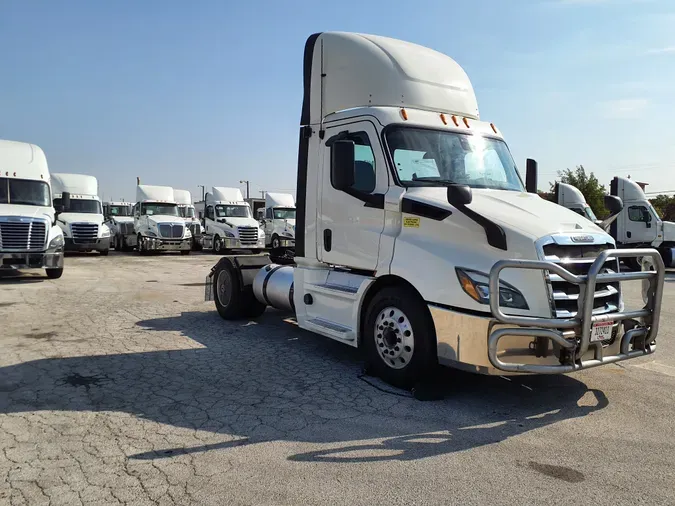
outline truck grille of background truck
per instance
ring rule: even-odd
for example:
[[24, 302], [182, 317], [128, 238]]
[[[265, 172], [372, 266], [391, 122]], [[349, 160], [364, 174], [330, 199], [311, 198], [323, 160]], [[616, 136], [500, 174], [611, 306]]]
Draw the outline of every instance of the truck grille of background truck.
[[[586, 275], [593, 262], [601, 251], [611, 249], [611, 245], [568, 245], [548, 244], [543, 247], [546, 260], [559, 264], [572, 273], [578, 275]], [[571, 318], [577, 316], [580, 286], [566, 281], [554, 274], [548, 274], [556, 318]], [[619, 311], [620, 295], [620, 287], [618, 283], [598, 283], [595, 291], [593, 309], [594, 315]], [[610, 257], [603, 266], [602, 273], [612, 273], [619, 272], [619, 260]]]
[[252, 227], [238, 227], [240, 241], [242, 245], [256, 245], [258, 238], [258, 228]]
[[46, 229], [46, 224], [40, 221], [22, 222], [0, 221], [0, 249], [4, 250], [33, 251], [39, 251], [45, 249]]
[[73, 223], [71, 226], [72, 235], [74, 243], [90, 244], [96, 242], [98, 237], [98, 225], [89, 223]]
[[119, 224], [120, 228], [120, 231], [122, 235], [133, 235], [134, 233], [134, 224], [132, 223], [121, 223]]
[[160, 236], [164, 238], [183, 238], [183, 225], [169, 224], [159, 224], [159, 230]]

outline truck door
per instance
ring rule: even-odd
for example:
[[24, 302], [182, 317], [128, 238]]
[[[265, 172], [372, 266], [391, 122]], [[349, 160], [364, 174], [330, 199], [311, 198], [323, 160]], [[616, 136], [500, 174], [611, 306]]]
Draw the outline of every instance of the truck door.
[[[320, 176], [317, 214], [318, 228], [317, 254], [320, 260], [327, 263], [365, 270], [375, 270], [378, 262], [380, 239], [384, 226], [384, 196], [389, 186], [388, 173], [379, 138], [373, 124], [368, 121], [359, 121], [334, 127], [326, 128], [323, 145], [323, 169]], [[354, 183], [350, 192], [336, 190], [331, 183], [330, 171], [331, 167], [331, 144], [337, 140], [349, 140], [355, 143]]]
[[651, 243], [656, 239], [657, 233], [657, 228], [656, 223], [648, 207], [640, 201], [635, 203], [629, 203], [626, 207], [624, 223], [625, 223], [625, 229], [623, 232], [624, 237], [621, 242], [630, 243]]

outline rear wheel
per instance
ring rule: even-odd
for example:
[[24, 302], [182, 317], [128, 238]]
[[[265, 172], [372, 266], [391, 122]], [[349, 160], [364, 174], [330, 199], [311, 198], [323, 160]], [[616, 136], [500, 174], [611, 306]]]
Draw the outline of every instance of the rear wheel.
[[369, 305], [363, 330], [363, 343], [369, 364], [376, 375], [388, 383], [401, 388], [410, 388], [430, 377], [438, 366], [436, 347], [435, 330], [426, 306], [418, 295], [409, 289], [395, 286], [384, 288], [374, 296]]
[[223, 261], [219, 263], [213, 276], [213, 289], [215, 305], [220, 316], [226, 320], [235, 320], [245, 318], [251, 318], [259, 316], [265, 311], [266, 305], [259, 303], [253, 294], [252, 286], [247, 286], [242, 289], [238, 274], [232, 264], [228, 261]]
[[61, 277], [63, 273], [63, 268], [55, 268], [51, 269], [46, 269], [46, 274], [49, 279], [57, 279]]

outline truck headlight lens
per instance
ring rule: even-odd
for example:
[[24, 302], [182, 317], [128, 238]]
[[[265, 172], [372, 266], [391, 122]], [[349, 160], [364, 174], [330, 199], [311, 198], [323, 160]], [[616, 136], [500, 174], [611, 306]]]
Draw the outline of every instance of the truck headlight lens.
[[186, 226], [185, 233], [185, 239], [193, 237], [192, 236], [192, 234], [190, 230]]
[[110, 237], [111, 233], [109, 228], [106, 226], [107, 227], [103, 227], [101, 233], [101, 237], [104, 238]]
[[150, 237], [157, 237], [157, 234], [155, 232], [148, 230], [147, 232], [147, 236]]
[[[463, 290], [473, 299], [482, 304], [489, 305], [489, 277], [487, 274], [467, 269], [456, 268], [458, 279]], [[511, 285], [500, 280], [500, 289], [499, 298], [500, 306], [517, 309], [529, 309], [527, 302], [521, 292]]]
[[49, 244], [48, 249], [56, 249], [60, 248], [64, 246], [64, 239], [63, 235], [58, 235], [52, 239]]
[[285, 230], [282, 234], [283, 236], [288, 237], [292, 237], [292, 234], [290, 232], [286, 231]]
[[234, 238], [235, 236], [234, 234], [228, 231], [224, 231], [225, 236], [230, 238]]

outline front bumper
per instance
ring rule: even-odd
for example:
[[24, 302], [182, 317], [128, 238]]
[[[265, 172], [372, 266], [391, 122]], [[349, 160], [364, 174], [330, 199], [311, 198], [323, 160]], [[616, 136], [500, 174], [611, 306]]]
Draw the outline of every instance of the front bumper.
[[[580, 276], [572, 274], [558, 264], [544, 261], [509, 260], [497, 262], [490, 272], [490, 316], [476, 316], [432, 305], [428, 306], [436, 329], [438, 358], [441, 363], [474, 372], [499, 375], [516, 373], [545, 374], [566, 373], [648, 355], [655, 352], [655, 341], [658, 331], [665, 270], [663, 262], [658, 252], [653, 249], [605, 250], [596, 258], [587, 275]], [[498, 298], [492, 294], [499, 294], [499, 276], [502, 270], [508, 268], [532, 269], [548, 271], [580, 286], [579, 310], [574, 318], [542, 318], [505, 315], [501, 310]], [[594, 294], [597, 282], [619, 282], [644, 279], [647, 284], [644, 290], [647, 300], [644, 309], [632, 311], [620, 311], [598, 315], [593, 315], [593, 297], [584, 297], [584, 293]], [[615, 257], [650, 257], [653, 270], [600, 274], [601, 268], [610, 256]], [[614, 322], [614, 333], [609, 341], [591, 342], [593, 324], [601, 322]]]
[[0, 269], [10, 269], [51, 268], [62, 268], [64, 264], [64, 256], [62, 248], [45, 252], [30, 253], [12, 252], [0, 252]]
[[91, 250], [102, 251], [110, 249], [110, 237], [106, 237], [97, 240], [93, 242], [76, 242], [71, 238], [65, 238], [65, 251], [93, 251]]
[[264, 239], [258, 239], [255, 243], [249, 242], [243, 242], [238, 238], [232, 238], [226, 237], [222, 238], [223, 244], [224, 249], [265, 249], [265, 243]]
[[180, 251], [191, 250], [192, 246], [192, 238], [178, 239], [168, 239], [145, 237], [142, 239], [147, 249], [151, 251]]
[[283, 237], [279, 237], [279, 239], [280, 247], [287, 248], [294, 248], [295, 246], [295, 239], [293, 238]]

